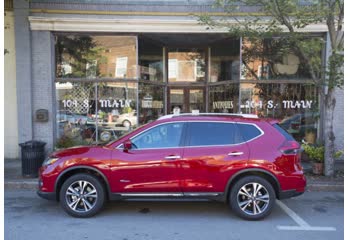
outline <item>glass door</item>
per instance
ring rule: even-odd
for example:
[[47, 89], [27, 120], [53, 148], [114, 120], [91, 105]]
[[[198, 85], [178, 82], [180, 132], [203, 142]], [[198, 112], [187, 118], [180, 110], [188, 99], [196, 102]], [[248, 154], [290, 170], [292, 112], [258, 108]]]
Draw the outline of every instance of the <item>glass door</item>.
[[203, 87], [189, 88], [191, 87], [170, 87], [168, 93], [168, 114], [181, 113], [188, 113], [194, 111], [205, 112], [205, 88]]

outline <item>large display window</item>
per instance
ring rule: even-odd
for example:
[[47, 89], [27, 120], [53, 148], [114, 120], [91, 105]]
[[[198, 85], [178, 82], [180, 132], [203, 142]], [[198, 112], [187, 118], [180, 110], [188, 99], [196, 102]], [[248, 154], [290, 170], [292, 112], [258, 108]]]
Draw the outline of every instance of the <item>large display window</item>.
[[[289, 42], [282, 38], [259, 39], [235, 38], [223, 35], [167, 35], [145, 34], [138, 36], [119, 36], [91, 34], [59, 34], [55, 36], [56, 68], [57, 147], [90, 144], [99, 144], [115, 139], [136, 127], [153, 121], [166, 114], [196, 112], [229, 113], [239, 113], [256, 114], [262, 117], [279, 119], [281, 125], [299, 141], [303, 139], [314, 143], [317, 136], [319, 121], [318, 89], [312, 83], [305, 64], [298, 58]], [[199, 40], [198, 44], [188, 41], [192, 38]]]
[[319, 113], [318, 92], [316, 87], [312, 84], [298, 83], [259, 83], [255, 84], [245, 83], [240, 83], [240, 92], [241, 96], [240, 101], [240, 108], [242, 113], [256, 114], [260, 117], [272, 118], [280, 120], [280, 125], [293, 135], [298, 141], [302, 141], [304, 139], [311, 143], [315, 143], [317, 135], [317, 131], [319, 118]]
[[58, 136], [57, 143], [57, 147], [67, 147], [77, 145], [98, 144], [110, 141], [119, 137], [137, 126], [137, 113], [136, 109], [137, 103], [137, 84], [128, 82], [111, 82], [97, 83], [67, 82], [61, 83], [56, 83], [57, 129]]

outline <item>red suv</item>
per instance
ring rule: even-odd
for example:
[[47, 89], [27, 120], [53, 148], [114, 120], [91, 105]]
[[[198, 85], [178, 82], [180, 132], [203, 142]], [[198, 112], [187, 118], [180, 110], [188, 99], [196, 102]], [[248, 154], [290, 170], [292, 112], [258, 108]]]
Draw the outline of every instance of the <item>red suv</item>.
[[65, 211], [75, 217], [90, 217], [100, 211], [106, 200], [114, 200], [144, 198], [185, 198], [218, 200], [227, 202], [238, 216], [251, 220], [258, 220], [269, 215], [275, 203], [276, 198], [280, 199], [300, 195], [305, 191], [306, 182], [300, 162], [301, 149], [299, 144], [273, 120], [260, 119], [244, 115], [182, 114], [184, 115], [167, 115], [128, 134], [105, 146], [88, 146], [71, 148], [52, 153], [40, 169], [39, 186], [38, 195], [44, 198], [58, 200]]

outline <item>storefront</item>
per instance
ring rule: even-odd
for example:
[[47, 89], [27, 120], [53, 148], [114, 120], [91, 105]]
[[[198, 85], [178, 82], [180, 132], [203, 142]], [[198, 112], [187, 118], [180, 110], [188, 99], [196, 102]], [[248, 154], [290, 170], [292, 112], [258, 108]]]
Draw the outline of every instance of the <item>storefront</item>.
[[[282, 125], [299, 141], [305, 139], [310, 143], [322, 138], [323, 103], [319, 101], [320, 89], [314, 85], [303, 62], [297, 56], [287, 38], [281, 39], [279, 35], [264, 39], [252, 39], [228, 34], [227, 29], [212, 29], [200, 24], [195, 14], [208, 13], [214, 16], [222, 15], [222, 9], [212, 8], [212, 0], [194, 1], [156, 1], [132, 0], [128, 1], [62, 0], [49, 1], [45, 0], [24, 1], [14, 1], [16, 56], [16, 73], [18, 132], [18, 143], [34, 139], [46, 142], [46, 151], [83, 144], [98, 144], [110, 141], [135, 128], [167, 114], [175, 112], [248, 113], [280, 120]], [[330, 44], [326, 26], [322, 24], [309, 25], [301, 41], [317, 38], [325, 42], [322, 50], [316, 53], [325, 66], [326, 54]], [[337, 149], [343, 149], [343, 90], [337, 90], [336, 117], [333, 122]], [[243, 13], [255, 12], [256, 8], [247, 6], [236, 13], [239, 18]]]
[[[54, 33], [55, 63], [56, 121], [57, 147], [65, 147], [73, 145], [101, 143], [116, 139], [127, 131], [154, 120], [165, 114], [171, 114], [175, 110], [180, 112], [251, 113], [264, 117], [280, 119], [282, 125], [299, 140], [307, 138], [308, 141], [315, 142], [317, 135], [319, 113], [318, 90], [312, 83], [307, 70], [289, 46], [278, 39], [262, 39], [252, 42], [245, 38], [231, 36], [227, 34], [170, 34], [154, 33], [132, 34]], [[306, 37], [323, 37], [321, 35], [314, 34]]]

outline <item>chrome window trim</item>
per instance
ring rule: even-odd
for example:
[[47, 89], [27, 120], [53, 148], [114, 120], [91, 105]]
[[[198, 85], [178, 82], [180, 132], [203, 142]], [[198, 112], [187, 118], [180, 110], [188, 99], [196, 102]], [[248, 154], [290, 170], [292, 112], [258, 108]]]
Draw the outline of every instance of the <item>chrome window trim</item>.
[[[247, 123], [228, 121], [217, 121], [199, 120], [192, 120], [188, 121], [177, 121], [161, 123], [153, 126], [150, 128], [144, 130], [131, 138], [129, 139], [131, 140], [141, 134], [149, 130], [162, 125], [176, 123], [183, 123], [202, 122], [207, 122], [220, 123], [239, 124], [253, 125], [254, 126], [260, 131], [260, 135], [257, 136], [247, 141], [245, 141], [238, 143], [232, 144], [212, 145], [189, 146], [187, 146], [169, 147], [161, 148], [152, 148], [134, 149], [131, 150], [148, 150], [167, 149], [183, 148], [206, 147], [218, 147], [235, 146], [250, 142], [264, 135], [264, 131], [258, 126], [254, 123]], [[123, 149], [122, 146], [124, 144], [121, 144], [116, 147], [116, 149]]]

